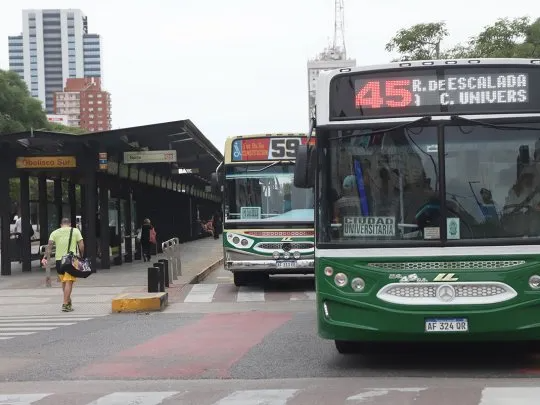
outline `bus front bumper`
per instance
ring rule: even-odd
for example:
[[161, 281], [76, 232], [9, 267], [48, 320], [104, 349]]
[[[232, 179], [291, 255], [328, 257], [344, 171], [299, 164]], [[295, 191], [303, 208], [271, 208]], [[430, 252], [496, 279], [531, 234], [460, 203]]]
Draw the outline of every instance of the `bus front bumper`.
[[[487, 341], [540, 341], [540, 297], [528, 301], [497, 306], [489, 306], [477, 305], [439, 309], [431, 308], [408, 308], [404, 306], [390, 308], [364, 302], [346, 302], [325, 294], [320, 294], [317, 301], [318, 315], [318, 331], [320, 338], [336, 340], [371, 342], [476, 342]], [[433, 320], [451, 321], [455, 319], [464, 319], [467, 323], [467, 330], [453, 331], [428, 331], [428, 325]]]
[[267, 271], [278, 274], [279, 273], [295, 273], [300, 270], [304, 273], [314, 273], [314, 259], [308, 259], [274, 260], [270, 259], [268, 260], [230, 260], [225, 262], [225, 268], [230, 271]]

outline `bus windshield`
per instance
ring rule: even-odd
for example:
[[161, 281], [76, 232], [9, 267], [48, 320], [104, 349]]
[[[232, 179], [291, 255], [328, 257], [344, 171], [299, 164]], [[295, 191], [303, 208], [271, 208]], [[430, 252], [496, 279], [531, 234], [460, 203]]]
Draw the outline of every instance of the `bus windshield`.
[[[437, 130], [434, 126], [404, 128], [371, 136], [367, 133], [376, 130], [367, 128], [343, 131], [330, 131], [326, 164], [326, 207], [321, 218], [321, 241], [347, 243], [371, 243], [379, 241], [429, 240], [433, 241], [510, 238], [534, 238], [540, 236], [540, 124], [509, 124], [499, 127], [465, 123], [461, 125], [447, 124], [443, 129], [445, 161], [439, 162]], [[439, 184], [440, 168], [444, 167], [444, 185]], [[446, 213], [440, 208], [444, 189]]]
[[290, 164], [250, 164], [248, 165], [227, 166], [225, 176], [225, 219], [229, 222], [281, 222], [314, 223], [314, 202], [313, 189], [301, 189], [294, 187], [293, 182], [294, 166]]

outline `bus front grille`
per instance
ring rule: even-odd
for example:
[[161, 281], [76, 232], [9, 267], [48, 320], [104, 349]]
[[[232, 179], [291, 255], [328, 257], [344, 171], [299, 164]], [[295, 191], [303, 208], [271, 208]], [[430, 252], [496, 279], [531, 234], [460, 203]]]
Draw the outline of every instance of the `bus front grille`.
[[459, 305], [482, 304], [489, 304], [506, 301], [517, 296], [517, 292], [511, 287], [506, 284], [498, 282], [464, 282], [446, 283], [436, 282], [428, 283], [424, 282], [420, 283], [400, 283], [388, 283], [378, 292], [377, 297], [383, 301], [391, 303], [407, 305]]
[[441, 261], [419, 262], [394, 262], [368, 263], [369, 267], [390, 271], [412, 271], [423, 270], [427, 271], [432, 270], [450, 270], [457, 271], [480, 270], [486, 270], [507, 269], [526, 264], [525, 260], [486, 260], [484, 261]]

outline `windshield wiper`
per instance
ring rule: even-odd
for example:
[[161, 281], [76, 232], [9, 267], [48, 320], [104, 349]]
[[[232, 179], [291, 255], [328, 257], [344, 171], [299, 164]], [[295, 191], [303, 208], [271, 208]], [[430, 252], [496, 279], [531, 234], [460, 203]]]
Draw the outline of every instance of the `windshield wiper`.
[[457, 115], [451, 115], [451, 121], [462, 121], [467, 123], [474, 124], [480, 126], [498, 129], [524, 130], [529, 130], [540, 131], [540, 127], [529, 127], [517, 126], [496, 124], [492, 124], [481, 121], [471, 119], [467, 118]]
[[275, 161], [268, 165], [262, 168], [258, 169], [248, 169], [247, 172], [260, 172], [265, 170], [276, 165], [282, 163], [289, 162], [291, 161], [277, 160], [279, 161]]
[[432, 116], [426, 116], [417, 120], [409, 122], [392, 127], [361, 134], [353, 134], [336, 137], [328, 138], [330, 140], [338, 140], [351, 138], [361, 136], [370, 136], [378, 134], [383, 133], [394, 131], [400, 129], [406, 128], [413, 125], [421, 123], [426, 123], [432, 120]]

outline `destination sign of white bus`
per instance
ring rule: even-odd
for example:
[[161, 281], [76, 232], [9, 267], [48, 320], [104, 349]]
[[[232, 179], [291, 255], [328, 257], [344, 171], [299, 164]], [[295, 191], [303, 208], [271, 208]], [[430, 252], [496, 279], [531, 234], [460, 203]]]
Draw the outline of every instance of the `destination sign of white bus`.
[[177, 154], [176, 150], [154, 150], [151, 151], [124, 152], [124, 163], [129, 164], [137, 163], [141, 164], [148, 163], [172, 163], [177, 162]]
[[395, 236], [395, 217], [345, 217], [344, 220], [343, 233], [345, 237], [390, 237]]
[[501, 74], [474, 74], [448, 75], [441, 79], [434, 75], [415, 75], [414, 73], [403, 77], [370, 79], [359, 79], [355, 81], [356, 94], [355, 99], [355, 106], [360, 109], [367, 108], [402, 108], [416, 106], [429, 106], [452, 105], [529, 103], [529, 79], [527, 73]]

